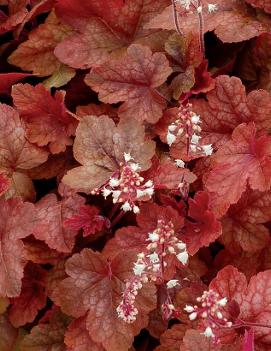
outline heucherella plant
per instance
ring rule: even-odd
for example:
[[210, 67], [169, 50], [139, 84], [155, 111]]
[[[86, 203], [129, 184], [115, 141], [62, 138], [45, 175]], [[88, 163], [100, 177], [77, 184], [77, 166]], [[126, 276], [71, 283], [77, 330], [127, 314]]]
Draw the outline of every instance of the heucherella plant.
[[0, 1], [0, 351], [236, 351], [267, 351], [271, 349], [271, 133], [271, 9], [270, 0], [34, 0]]

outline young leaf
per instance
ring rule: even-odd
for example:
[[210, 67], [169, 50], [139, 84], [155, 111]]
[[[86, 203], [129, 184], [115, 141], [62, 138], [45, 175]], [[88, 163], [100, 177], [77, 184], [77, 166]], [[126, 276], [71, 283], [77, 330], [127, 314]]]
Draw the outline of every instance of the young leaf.
[[188, 218], [185, 222], [185, 227], [186, 229], [182, 237], [187, 244], [189, 253], [193, 256], [202, 246], [208, 246], [212, 242], [216, 240], [222, 233], [221, 226], [220, 222], [216, 219], [214, 214], [209, 208], [209, 195], [205, 192], [201, 191], [196, 193], [194, 199], [188, 198], [189, 205]]
[[135, 118], [142, 121], [145, 120], [151, 123], [155, 123], [162, 115], [162, 111], [166, 105], [164, 99], [156, 89], [163, 84], [172, 71], [165, 55], [161, 53], [152, 54], [151, 50], [148, 47], [134, 44], [129, 47], [126, 54], [117, 60], [111, 60], [103, 64], [94, 67], [86, 77], [85, 81], [93, 90], [99, 93], [99, 98], [102, 102], [109, 103], [115, 103], [124, 101], [119, 110], [120, 117], [127, 118], [132, 115]]

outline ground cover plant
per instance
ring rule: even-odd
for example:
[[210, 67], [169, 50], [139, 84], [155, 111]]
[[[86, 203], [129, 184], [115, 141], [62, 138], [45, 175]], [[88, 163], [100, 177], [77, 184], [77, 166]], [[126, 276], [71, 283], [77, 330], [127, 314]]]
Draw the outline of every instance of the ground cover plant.
[[271, 215], [271, 0], [88, 0], [0, 0], [0, 351], [264, 351], [271, 350], [271, 252], [270, 239]]

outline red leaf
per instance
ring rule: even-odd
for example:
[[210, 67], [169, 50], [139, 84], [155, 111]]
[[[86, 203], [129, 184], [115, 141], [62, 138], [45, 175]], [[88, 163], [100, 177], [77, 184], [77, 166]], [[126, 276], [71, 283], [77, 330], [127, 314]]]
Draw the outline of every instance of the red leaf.
[[4, 104], [0, 104], [0, 160], [1, 168], [11, 172], [17, 169], [18, 171], [30, 169], [39, 165], [46, 161], [48, 157], [48, 153], [45, 151], [29, 143], [26, 138], [26, 128], [24, 122], [19, 117], [18, 113], [11, 107]]
[[174, 325], [163, 333], [160, 338], [160, 342], [161, 346], [159, 346], [154, 350], [159, 351], [181, 351], [180, 346], [182, 345], [182, 341], [185, 334], [186, 328], [187, 327], [181, 324], [177, 324], [179, 325]]
[[82, 2], [79, 6], [77, 1], [73, 0], [67, 2], [62, 0], [58, 2], [56, 7], [57, 13], [67, 23], [74, 27], [77, 33], [69, 37], [57, 46], [55, 53], [58, 58], [63, 62], [74, 68], [89, 68], [94, 65], [100, 64], [111, 57], [109, 56], [117, 57], [133, 43], [148, 45], [152, 50], [159, 51], [163, 51], [163, 42], [168, 36], [168, 32], [146, 29], [143, 26], [148, 22], [150, 17], [157, 14], [169, 4], [169, 0], [126, 0], [123, 7], [115, 6], [117, 0], [107, 0], [106, 5], [96, 0], [90, 3], [86, 2]]
[[253, 7], [262, 9], [268, 13], [271, 13], [271, 4], [270, 0], [246, 0], [246, 2], [253, 6]]
[[130, 153], [134, 160], [139, 163], [142, 171], [148, 169], [151, 164], [151, 159], [154, 153], [155, 145], [153, 141], [145, 141], [145, 132], [143, 126], [133, 119], [122, 119], [116, 127], [114, 123], [108, 116], [102, 116], [98, 117], [92, 116], [86, 116], [80, 122], [76, 132], [76, 138], [74, 144], [74, 155], [77, 161], [84, 165], [71, 169], [63, 179], [63, 182], [73, 188], [90, 194], [93, 189], [101, 187], [120, 166], [119, 165], [124, 159], [124, 153]]
[[70, 27], [61, 23], [59, 19], [55, 15], [52, 11], [44, 23], [35, 28], [29, 35], [29, 39], [21, 44], [19, 46], [11, 55], [8, 60], [10, 64], [17, 66], [26, 71], [30, 71], [35, 75], [43, 77], [48, 76], [59, 70], [62, 64], [58, 60], [54, 54], [54, 50], [57, 44], [68, 35], [72, 33], [72, 31]]
[[10, 180], [9, 179], [4, 173], [0, 173], [0, 196], [6, 192], [11, 184]]
[[120, 116], [127, 118], [132, 115], [139, 120], [145, 120], [151, 123], [155, 123], [162, 115], [162, 111], [165, 107], [165, 99], [159, 93], [156, 88], [163, 84], [172, 71], [167, 60], [165, 55], [161, 53], [152, 54], [151, 50], [147, 47], [133, 44], [129, 47], [126, 54], [117, 60], [112, 60], [101, 65], [94, 67], [86, 77], [85, 81], [93, 90], [99, 93], [99, 98], [102, 102], [109, 103], [115, 103], [124, 101], [119, 110]]
[[255, 351], [254, 344], [254, 334], [253, 329], [249, 329], [249, 331], [245, 330], [245, 335], [243, 347], [243, 351]]
[[249, 284], [247, 284], [245, 276], [232, 266], [227, 266], [219, 272], [216, 278], [211, 282], [210, 287], [218, 292], [220, 296], [227, 297], [229, 301], [234, 300], [240, 305], [240, 315], [239, 319], [243, 321], [257, 324], [253, 327], [256, 345], [258, 345], [260, 350], [262, 344], [262, 349], [271, 344], [271, 327], [261, 327], [256, 325], [268, 326], [270, 322], [271, 288], [271, 270], [267, 270], [259, 273], [251, 278]]
[[271, 193], [267, 192], [263, 193], [258, 191], [247, 191], [243, 195], [236, 205], [232, 205], [228, 211], [227, 215], [222, 219], [223, 233], [221, 238], [224, 245], [226, 245], [227, 249], [236, 254], [240, 251], [241, 247], [244, 251], [253, 252], [261, 250], [268, 244], [269, 238], [269, 231], [263, 224], [271, 220]]
[[0, 94], [4, 94], [9, 93], [12, 86], [12, 85], [21, 80], [27, 77], [31, 76], [31, 74], [23, 73], [19, 73], [15, 72], [17, 73], [0, 73]]
[[25, 267], [24, 277], [22, 281], [22, 290], [20, 296], [17, 297], [11, 300], [12, 305], [9, 311], [9, 318], [14, 327], [18, 327], [22, 326], [27, 323], [33, 322], [39, 310], [40, 310], [45, 306], [47, 297], [46, 295], [44, 286], [45, 284], [46, 271], [42, 269], [38, 266], [33, 264], [30, 264]]
[[115, 257], [111, 262], [106, 260], [102, 254], [93, 251], [89, 249], [84, 249], [80, 254], [76, 254], [66, 262], [66, 271], [69, 277], [60, 284], [59, 293], [61, 307], [64, 312], [77, 318], [82, 317], [87, 313], [86, 322], [86, 327], [89, 332], [91, 338], [97, 343], [101, 343], [104, 348], [109, 351], [126, 351], [133, 342], [133, 338], [148, 322], [146, 314], [155, 308], [155, 290], [152, 285], [145, 285], [137, 297], [136, 304], [139, 309], [139, 317], [134, 324], [128, 324], [119, 319], [117, 316], [116, 308], [121, 300], [121, 294], [124, 288], [124, 280], [129, 278], [135, 255], [127, 251], [126, 255], [120, 254]]
[[29, 84], [17, 84], [12, 89], [12, 95], [15, 105], [19, 111], [22, 118], [25, 120], [27, 129], [27, 135], [30, 142], [35, 143], [39, 146], [44, 146], [48, 144], [52, 153], [64, 152], [67, 145], [72, 145], [72, 140], [70, 136], [75, 134], [75, 130], [78, 122], [67, 113], [64, 103], [64, 92], [58, 91], [53, 98], [49, 92], [41, 83], [34, 87]]
[[55, 308], [49, 312], [48, 318], [46, 318], [36, 326], [33, 327], [29, 335], [24, 338], [20, 346], [20, 351], [46, 351], [50, 350], [61, 351], [66, 351], [66, 347], [64, 344], [64, 336], [69, 320], [65, 315], [61, 313], [58, 309]]
[[27, 203], [23, 203], [19, 198], [14, 198], [6, 201], [0, 198], [0, 241], [1, 245], [0, 250], [0, 296], [15, 297], [19, 295], [21, 290], [24, 267], [26, 263], [24, 247], [21, 239], [30, 235], [33, 229], [33, 217], [35, 217], [35, 209], [33, 204]]
[[155, 159], [152, 166], [148, 171], [144, 173], [145, 178], [153, 180], [154, 185], [155, 189], [163, 189], [178, 190], [181, 183], [190, 184], [196, 180], [196, 176], [187, 168], [180, 168], [175, 164], [168, 160], [163, 160], [160, 164], [158, 159]]
[[76, 194], [69, 196], [64, 196], [62, 200], [58, 202], [56, 195], [52, 194], [48, 194], [41, 199], [36, 205], [37, 213], [37, 219], [33, 234], [35, 238], [46, 242], [49, 247], [60, 252], [71, 252], [74, 245], [76, 235], [77, 235], [78, 230], [64, 227], [64, 221], [77, 213], [85, 202], [84, 198]]
[[232, 140], [227, 142], [217, 152], [214, 156], [210, 172], [205, 175], [204, 183], [206, 188], [210, 193], [211, 203], [211, 207], [217, 216], [222, 216], [228, 209], [230, 205], [236, 203], [240, 198], [242, 194], [246, 189], [248, 184], [254, 190], [264, 191], [269, 190], [271, 183], [271, 160], [270, 156], [271, 136], [265, 136], [256, 138], [256, 131], [254, 123], [242, 124], [235, 129], [232, 135]]
[[105, 350], [101, 345], [94, 342], [91, 338], [87, 329], [86, 328], [86, 318], [82, 317], [73, 321], [69, 326], [65, 334], [65, 343], [68, 347], [68, 351], [84, 351], [88, 350], [95, 351], [105, 351]]
[[271, 106], [271, 97], [266, 91], [254, 91], [246, 95], [245, 87], [239, 78], [233, 77], [229, 77], [224, 75], [216, 78], [215, 83], [215, 88], [207, 94], [207, 99], [197, 99], [193, 100], [193, 110], [201, 116], [202, 140], [203, 144], [213, 144], [218, 148], [228, 141], [232, 132], [240, 123], [254, 121], [258, 130], [261, 131], [271, 128], [270, 118], [268, 116]]
[[216, 220], [214, 213], [209, 209], [209, 197], [208, 193], [201, 191], [196, 193], [194, 199], [189, 198], [189, 207], [188, 216], [193, 220], [187, 219], [185, 222], [185, 226], [186, 228], [185, 233], [182, 237], [187, 244], [189, 253], [193, 256], [202, 246], [208, 246], [212, 242], [216, 240], [222, 233], [221, 226], [220, 222]]
[[86, 236], [94, 234], [97, 232], [101, 231], [104, 227], [110, 227], [110, 221], [104, 217], [100, 215], [99, 216], [99, 211], [97, 207], [93, 206], [82, 206], [79, 210], [79, 214], [72, 217], [64, 221], [64, 226], [66, 226], [70, 228], [70, 229], [77, 230], [83, 229], [83, 235]]
[[[202, 11], [204, 18], [204, 31], [206, 32], [214, 30], [219, 39], [228, 43], [244, 41], [259, 35], [265, 32], [268, 32], [269, 23], [260, 20], [253, 12], [247, 11], [246, 6], [244, 3], [231, 0], [226, 1], [218, 0], [216, 2], [217, 7], [217, 11], [208, 13], [207, 6], [204, 6]], [[175, 30], [174, 22], [172, 19], [172, 6], [169, 6], [159, 15], [151, 19], [146, 28], [164, 29], [171, 30]], [[186, 15], [182, 13], [179, 17], [179, 25], [183, 33], [196, 32], [198, 31], [198, 15], [196, 11], [191, 11]]]
[[11, 351], [15, 345], [17, 336], [18, 334], [18, 330], [17, 330], [13, 327], [5, 316], [6, 315], [0, 315], [0, 336], [1, 334], [0, 343], [0, 350], [3, 351]]

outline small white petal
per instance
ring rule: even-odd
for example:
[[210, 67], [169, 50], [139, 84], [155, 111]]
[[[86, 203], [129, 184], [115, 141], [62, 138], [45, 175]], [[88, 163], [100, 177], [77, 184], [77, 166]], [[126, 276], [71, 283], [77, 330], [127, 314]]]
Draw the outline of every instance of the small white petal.
[[133, 205], [133, 212], [136, 214], [138, 214], [140, 211], [139, 207], [135, 205], [134, 207]]
[[185, 166], [185, 162], [180, 159], [176, 159], [175, 162], [175, 164], [178, 166], [176, 167], [184, 168]]
[[141, 167], [140, 168], [139, 164], [135, 163], [132, 163], [130, 166], [133, 171], [135, 172], [139, 171]]
[[151, 242], [155, 242], [159, 241], [159, 235], [157, 233], [153, 232], [148, 234], [149, 239]]
[[128, 162], [133, 159], [133, 158], [130, 153], [125, 153], [124, 151], [124, 158], [126, 162]]
[[217, 9], [217, 4], [208, 4], [208, 12], [211, 13], [217, 11], [218, 7]]
[[198, 6], [200, 7], [197, 7], [197, 11], [198, 13], [202, 13], [202, 6]]
[[192, 143], [194, 144], [198, 144], [200, 139], [200, 136], [199, 136], [195, 134], [193, 134], [191, 140]]
[[170, 132], [174, 132], [176, 130], [177, 126], [173, 124], [169, 126], [168, 129]]
[[134, 274], [140, 276], [141, 276], [144, 271], [146, 267], [146, 265], [144, 264], [138, 264], [136, 263], [133, 268]]
[[201, 116], [197, 115], [194, 114], [191, 118], [191, 122], [194, 124], [198, 124], [200, 121], [200, 117]]
[[177, 279], [173, 279], [167, 282], [167, 288], [169, 289], [174, 287], [178, 285], [179, 285], [179, 283]]
[[179, 250], [183, 250], [186, 249], [186, 244], [180, 241], [176, 244], [176, 245]]
[[177, 259], [184, 265], [187, 263], [188, 259], [188, 254], [185, 250], [184, 252], [182, 252], [177, 255]]
[[152, 180], [148, 180], [144, 185], [146, 187], [152, 187], [153, 185], [153, 181]]
[[111, 187], [115, 187], [119, 185], [120, 183], [121, 182], [117, 179], [115, 178], [110, 178], [109, 183], [109, 184]]
[[114, 200], [118, 200], [119, 197], [121, 193], [121, 192], [122, 191], [116, 190], [112, 192], [112, 195]]
[[194, 307], [190, 305], [186, 305], [184, 308], [184, 312], [185, 311], [189, 313], [194, 312]]
[[203, 152], [204, 152], [206, 156], [208, 156], [212, 155], [213, 151], [212, 144], [208, 144], [210, 145], [204, 145], [202, 146]]
[[145, 196], [145, 191], [139, 190], [138, 188], [137, 193], [137, 198], [139, 198]]
[[151, 197], [152, 196], [154, 192], [154, 188], [149, 188], [145, 189], [146, 196], [147, 195]]
[[227, 298], [225, 296], [224, 298], [218, 301], [218, 305], [222, 306], [222, 307], [226, 306], [227, 302]]
[[194, 312], [189, 315], [189, 319], [192, 321], [196, 319], [197, 318], [197, 314], [198, 313]]
[[102, 191], [102, 193], [105, 199], [107, 198], [107, 195], [108, 197], [111, 193], [111, 190], [107, 189], [108, 188], [103, 188]]
[[207, 327], [204, 332], [203, 335], [208, 338], [214, 338], [215, 336], [213, 333], [212, 329], [209, 327]]
[[167, 143], [170, 147], [176, 140], [176, 136], [174, 134], [168, 133], [167, 136]]
[[131, 211], [132, 209], [128, 201], [127, 201], [122, 205], [121, 209], [122, 208], [124, 212]]
[[149, 255], [148, 256], [151, 262], [154, 263], [158, 263], [159, 261], [159, 257], [157, 253], [155, 252]]

